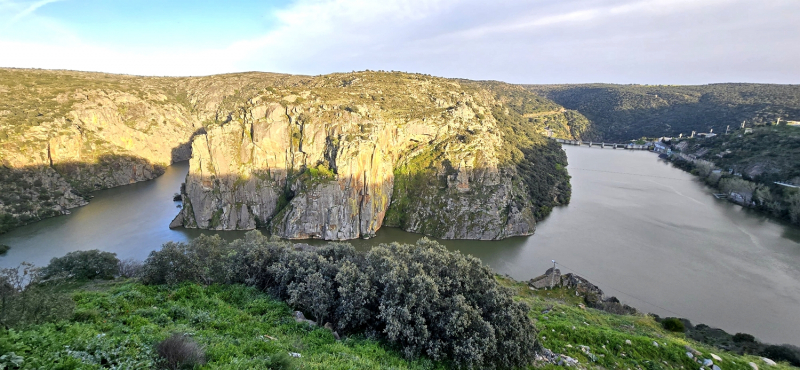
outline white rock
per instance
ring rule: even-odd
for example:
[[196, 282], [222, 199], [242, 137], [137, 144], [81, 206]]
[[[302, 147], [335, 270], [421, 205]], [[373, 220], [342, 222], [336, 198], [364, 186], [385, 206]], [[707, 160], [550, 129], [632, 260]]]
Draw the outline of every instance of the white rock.
[[691, 359], [695, 357], [694, 356], [691, 352], [686, 352], [687, 357]]
[[703, 366], [711, 366], [713, 365], [713, 361], [710, 359], [704, 359], [703, 362]]
[[655, 341], [653, 341], [653, 345], [656, 347], [659, 347], [659, 344]]
[[712, 370], [721, 370], [721, 368], [719, 366], [715, 365], [713, 365], [712, 368]]
[[777, 364], [776, 362], [768, 358], [762, 357], [762, 360], [768, 365], [772, 366], [776, 366]]
[[754, 363], [753, 362], [749, 362], [749, 364], [753, 370], [759, 370], [758, 366]]
[[301, 354], [300, 353], [290, 352], [289, 351], [289, 355], [292, 357], [296, 358], [300, 358], [301, 356]]
[[722, 360], [718, 355], [711, 353], [710, 355], [713, 359], [713, 360], [718, 362], [722, 362]]
[[624, 342], [628, 345], [630, 345], [633, 343], [629, 340], [627, 340]]

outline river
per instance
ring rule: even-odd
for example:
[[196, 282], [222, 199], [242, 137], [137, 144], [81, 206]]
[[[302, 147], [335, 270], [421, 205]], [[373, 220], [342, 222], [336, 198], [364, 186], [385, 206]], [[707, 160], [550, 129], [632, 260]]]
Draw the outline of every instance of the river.
[[[645, 152], [568, 146], [569, 171], [572, 177], [573, 196], [570, 205], [558, 208], [537, 226], [536, 235], [495, 241], [442, 240], [448, 248], [477, 256], [500, 273], [524, 280], [542, 274], [556, 259], [563, 273], [576, 272], [601, 287], [605, 292], [641, 310], [665, 316], [680, 316], [734, 333], [747, 332], [766, 342], [800, 344], [800, 230], [711, 196], [712, 191], [689, 174], [672, 167], [651, 153]], [[167, 226], [178, 210], [171, 199], [188, 171], [188, 162], [172, 165], [164, 175], [155, 180], [97, 192], [89, 205], [73, 210], [71, 215], [49, 219], [17, 229], [0, 237], [0, 243], [13, 247], [6, 256], [0, 258], [0, 266], [9, 267], [25, 261], [45, 266], [50, 259], [75, 250], [99, 249], [116, 253], [118, 257], [142, 259], [167, 241], [186, 241], [203, 233], [218, 233], [228, 240], [238, 237], [244, 233], [189, 230], [170, 230]], [[351, 241], [361, 251], [384, 241], [414, 242], [421, 236], [390, 228], [382, 228], [374, 239]]]

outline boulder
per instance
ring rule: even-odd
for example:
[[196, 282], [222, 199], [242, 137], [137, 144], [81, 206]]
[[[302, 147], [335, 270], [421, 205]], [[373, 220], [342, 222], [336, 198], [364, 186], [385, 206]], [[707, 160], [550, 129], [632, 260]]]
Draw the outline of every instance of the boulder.
[[299, 311], [295, 311], [293, 315], [295, 319], [296, 322], [301, 323], [306, 323], [313, 326], [316, 326], [317, 324], [316, 322], [305, 318], [304, 314], [303, 313]]

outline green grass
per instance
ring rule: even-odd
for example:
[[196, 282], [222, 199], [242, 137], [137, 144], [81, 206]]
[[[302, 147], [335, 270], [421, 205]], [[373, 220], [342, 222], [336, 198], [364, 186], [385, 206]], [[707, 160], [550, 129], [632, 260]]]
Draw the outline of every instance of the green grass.
[[77, 309], [70, 320], [27, 327], [18, 331], [0, 332], [0, 352], [13, 352], [24, 358], [23, 368], [76, 369], [100, 369], [115, 364], [121, 368], [151, 368], [157, 360], [155, 345], [175, 332], [187, 333], [206, 349], [207, 362], [202, 369], [236, 369], [269, 368], [272, 361], [291, 352], [300, 353], [301, 357], [290, 359], [296, 369], [431, 369], [443, 366], [426, 359], [407, 361], [397, 352], [377, 342], [359, 337], [347, 337], [337, 342], [328, 330], [295, 322], [287, 305], [251, 288], [237, 285], [204, 287], [194, 284], [185, 284], [177, 287], [149, 286], [124, 281], [90, 284], [80, 287], [72, 293]]
[[[425, 369], [447, 368], [446, 364], [434, 362], [426, 358], [409, 361], [389, 345], [357, 336], [344, 337], [339, 342], [325, 329], [294, 321], [290, 307], [253, 288], [237, 285], [203, 287], [196, 284], [184, 284], [176, 287], [148, 286], [125, 280], [65, 285], [64, 290], [70, 292], [77, 306], [70, 319], [0, 332], [0, 353], [13, 352], [25, 360], [20, 368], [76, 369], [125, 368], [150, 368], [157, 365], [156, 344], [177, 332], [190, 334], [205, 350], [207, 362], [201, 369], [230, 369], [275, 368], [272, 364], [292, 352], [302, 356], [290, 359], [291, 367], [299, 369]], [[707, 358], [713, 353], [722, 358], [721, 368], [751, 370], [747, 362], [754, 362], [762, 368], [767, 366], [759, 357], [738, 355], [711, 348], [685, 338], [683, 334], [666, 331], [649, 315], [616, 315], [578, 306], [583, 301], [571, 290], [531, 291], [525, 283], [497, 277], [501, 284], [515, 291], [517, 299], [526, 302], [531, 308], [529, 317], [536, 322], [542, 346], [577, 359], [584, 367], [602, 369], [692, 369], [700, 367], [686, 356], [685, 344], [697, 350]], [[780, 364], [769, 369], [792, 369], [787, 364]], [[588, 353], [582, 351], [581, 346], [589, 346]]]
[[[714, 353], [724, 360], [718, 364], [722, 369], [733, 369], [752, 370], [748, 363], [753, 362], [761, 368], [768, 366], [757, 356], [743, 356], [707, 346], [688, 339], [681, 333], [675, 333], [667, 331], [649, 315], [617, 315], [590, 308], [581, 308], [582, 298], [575, 296], [575, 290], [562, 289], [531, 291], [525, 283], [505, 278], [497, 278], [503, 285], [515, 290], [517, 299], [524, 301], [532, 308], [529, 315], [536, 323], [542, 345], [556, 353], [564, 354], [579, 360], [581, 364], [594, 368], [619, 369], [695, 369], [701, 367], [686, 355], [686, 345], [698, 350], [707, 358], [711, 358], [710, 353]], [[792, 369], [787, 364], [781, 364], [769, 369]], [[580, 346], [589, 346], [589, 354], [583, 352]], [[659, 343], [657, 348], [652, 342]]]

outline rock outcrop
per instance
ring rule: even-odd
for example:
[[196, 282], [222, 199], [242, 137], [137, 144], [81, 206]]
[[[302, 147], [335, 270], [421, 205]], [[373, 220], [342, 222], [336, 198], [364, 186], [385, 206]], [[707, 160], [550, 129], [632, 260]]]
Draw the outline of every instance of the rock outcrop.
[[584, 300], [589, 307], [620, 315], [627, 314], [635, 314], [639, 311], [632, 307], [622, 303], [615, 297], [606, 297], [604, 293], [601, 289], [584, 278], [572, 273], [562, 275], [559, 269], [549, 268], [544, 274], [529, 280], [528, 284], [530, 288], [535, 290], [544, 289], [565, 288], [574, 291], [576, 295], [582, 296]]
[[216, 115], [223, 118], [193, 140], [190, 167], [183, 193], [184, 206], [173, 224], [182, 223], [185, 227], [223, 230], [246, 229], [268, 226], [274, 234], [291, 239], [313, 238], [336, 240], [371, 237], [385, 223], [411, 231], [442, 238], [483, 239], [487, 240], [534, 233], [536, 221], [529, 190], [519, 175], [515, 161], [502, 158], [509, 145], [503, 137], [507, 134], [492, 114], [492, 109], [504, 103], [489, 91], [465, 87], [451, 81], [414, 75], [361, 73], [318, 77], [292, 89], [255, 90], [252, 97], [244, 96], [239, 103]]
[[157, 88], [168, 90], [163, 86], [151, 86], [141, 78], [62, 71], [41, 71], [0, 69], [0, 164], [4, 173], [0, 181], [0, 233], [18, 225], [48, 217], [68, 213], [68, 209], [87, 204], [88, 194], [92, 191], [153, 179], [163, 173], [165, 167], [174, 162], [188, 159], [191, 154], [188, 145], [193, 134], [202, 126], [184, 105], [165, 95], [149, 90]]

